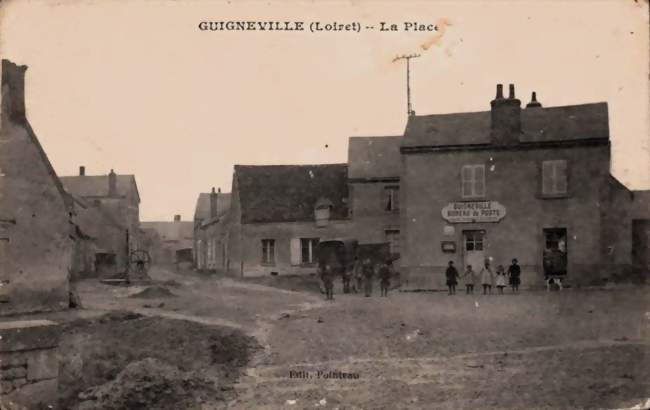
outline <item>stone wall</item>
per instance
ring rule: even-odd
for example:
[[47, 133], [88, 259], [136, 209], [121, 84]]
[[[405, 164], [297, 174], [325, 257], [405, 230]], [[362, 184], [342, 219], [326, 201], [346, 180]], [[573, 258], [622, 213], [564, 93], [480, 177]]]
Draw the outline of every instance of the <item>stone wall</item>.
[[59, 327], [56, 323], [45, 320], [32, 320], [30, 321], [18, 321], [0, 322], [0, 407], [10, 409], [24, 409], [57, 408], [58, 392], [58, 370], [59, 366], [57, 354], [59, 339]]
[[4, 283], [2, 294], [7, 303], [0, 303], [0, 316], [38, 311], [57, 310], [68, 308], [68, 278], [71, 262], [74, 232], [70, 217], [70, 204], [61, 184], [44, 151], [25, 116], [24, 95], [25, 66], [18, 66], [4, 59], [2, 65], [2, 81], [0, 127], [0, 213], [0, 237], [2, 241], [2, 262], [0, 266], [0, 281]]

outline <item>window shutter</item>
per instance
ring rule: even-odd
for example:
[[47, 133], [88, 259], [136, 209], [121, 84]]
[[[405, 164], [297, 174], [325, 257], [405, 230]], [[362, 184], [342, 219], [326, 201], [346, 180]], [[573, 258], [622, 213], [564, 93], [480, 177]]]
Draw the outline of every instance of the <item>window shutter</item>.
[[473, 194], [476, 196], [485, 196], [485, 169], [483, 165], [477, 165], [474, 169], [474, 177], [475, 181], [474, 192]]
[[300, 265], [301, 261], [301, 242], [300, 238], [292, 238], [290, 242], [290, 257], [291, 265]]
[[463, 166], [461, 174], [462, 190], [462, 196], [464, 197], [471, 196], [472, 192], [472, 184], [471, 180], [472, 176], [472, 171], [471, 167], [467, 166]]

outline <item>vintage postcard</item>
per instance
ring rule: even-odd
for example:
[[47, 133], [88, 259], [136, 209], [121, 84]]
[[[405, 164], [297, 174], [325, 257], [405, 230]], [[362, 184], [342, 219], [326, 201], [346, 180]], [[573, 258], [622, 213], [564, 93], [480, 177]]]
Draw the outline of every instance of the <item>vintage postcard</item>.
[[363, 410], [384, 409], [650, 409], [650, 14], [647, 0], [397, 1], [10, 0], [0, 2], [1, 111], [0, 132], [0, 409], [102, 409]]

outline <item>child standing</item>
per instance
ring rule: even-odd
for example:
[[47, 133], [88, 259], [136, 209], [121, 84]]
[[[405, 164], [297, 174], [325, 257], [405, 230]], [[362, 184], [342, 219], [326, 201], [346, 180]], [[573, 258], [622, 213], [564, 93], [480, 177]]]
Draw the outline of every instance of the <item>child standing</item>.
[[453, 261], [448, 261], [448, 267], [446, 271], [446, 282], [449, 289], [449, 295], [455, 294], [455, 290], [458, 280], [459, 274], [457, 270], [454, 266]]
[[503, 290], [507, 285], [505, 267], [504, 269], [503, 265], [499, 265], [497, 268], [496, 273], [496, 287], [498, 288], [499, 294], [503, 294]]
[[492, 284], [494, 275], [490, 266], [490, 262], [486, 259], [483, 267], [480, 273], [481, 280], [483, 288], [483, 294], [491, 293]]
[[321, 279], [323, 283], [325, 290], [326, 296], [326, 300], [334, 300], [333, 293], [333, 281], [334, 283], [333, 273], [330, 265], [325, 265], [321, 273]]
[[477, 281], [477, 275], [474, 270], [473, 272], [472, 265], [467, 265], [466, 270], [463, 276], [461, 277], [464, 279], [466, 288], [466, 294], [473, 294], [475, 284]]

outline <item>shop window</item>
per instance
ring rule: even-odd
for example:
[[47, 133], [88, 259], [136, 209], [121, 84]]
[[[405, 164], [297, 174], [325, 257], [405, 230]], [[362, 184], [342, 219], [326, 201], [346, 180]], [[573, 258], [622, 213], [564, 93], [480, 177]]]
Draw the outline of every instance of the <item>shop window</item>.
[[264, 239], [260, 242], [262, 242], [262, 264], [272, 265], [275, 264], [275, 239]]
[[547, 196], [562, 196], [567, 194], [568, 188], [567, 160], [551, 160], [542, 162], [542, 195]]
[[306, 264], [311, 264], [316, 262], [316, 249], [319, 242], [319, 238], [301, 238], [301, 263]]
[[388, 212], [395, 212], [399, 211], [399, 186], [387, 186], [384, 190], [384, 201], [383, 199], [384, 210]]
[[400, 231], [396, 229], [391, 229], [389, 230], [385, 230], [385, 234], [386, 240], [389, 244], [391, 254], [400, 254]]
[[480, 198], [485, 197], [485, 167], [482, 163], [477, 165], [467, 165], [463, 166], [461, 171], [462, 197], [465, 198]]

